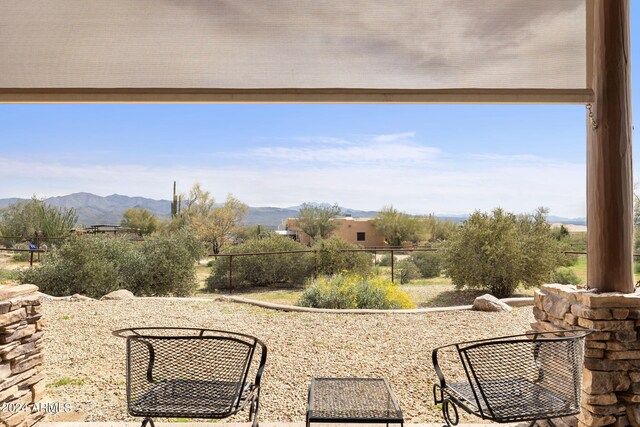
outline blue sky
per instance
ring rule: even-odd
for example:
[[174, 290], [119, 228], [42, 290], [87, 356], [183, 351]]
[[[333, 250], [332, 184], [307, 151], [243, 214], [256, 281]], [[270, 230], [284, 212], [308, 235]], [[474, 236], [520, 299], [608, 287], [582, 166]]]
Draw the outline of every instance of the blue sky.
[[[292, 206], [307, 201], [324, 201], [358, 209], [376, 209], [388, 204], [412, 213], [460, 214], [500, 206], [518, 213], [546, 205], [554, 216], [585, 217], [585, 175], [586, 137], [585, 106], [568, 105], [218, 105], [0, 105], [0, 198], [61, 195], [81, 191], [105, 195], [114, 194], [169, 199], [174, 179], [184, 192], [197, 180], [220, 201], [230, 192], [251, 206]], [[640, 43], [640, 6], [632, 1], [632, 58], [637, 57]], [[639, 112], [637, 84], [640, 70], [633, 69], [633, 112]]]

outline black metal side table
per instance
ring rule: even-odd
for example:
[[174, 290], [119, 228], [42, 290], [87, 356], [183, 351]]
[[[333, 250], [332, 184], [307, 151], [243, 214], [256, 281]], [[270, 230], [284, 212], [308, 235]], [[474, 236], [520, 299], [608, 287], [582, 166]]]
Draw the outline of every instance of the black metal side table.
[[403, 427], [404, 421], [403, 414], [395, 397], [386, 379], [380, 378], [313, 378], [309, 386], [308, 403], [306, 418], [306, 426], [309, 427], [311, 422], [334, 423], [391, 423], [396, 423]]

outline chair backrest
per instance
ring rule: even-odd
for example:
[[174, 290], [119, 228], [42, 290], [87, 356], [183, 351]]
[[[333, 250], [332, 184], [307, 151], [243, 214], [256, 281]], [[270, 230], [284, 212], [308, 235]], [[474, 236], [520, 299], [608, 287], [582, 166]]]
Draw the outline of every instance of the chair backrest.
[[[257, 343], [255, 338], [238, 334], [224, 333], [216, 334], [217, 331], [207, 331], [209, 334], [182, 334], [177, 330], [168, 335], [153, 335], [144, 333], [127, 337], [127, 391], [129, 403], [135, 402], [155, 385], [164, 384], [174, 388], [180, 387], [186, 399], [191, 393], [195, 399], [203, 392], [220, 394], [215, 397], [219, 405], [230, 410], [239, 404], [241, 395], [247, 383], [248, 374]], [[191, 331], [187, 329], [180, 331]]]
[[572, 337], [527, 339], [522, 338], [480, 342], [459, 348], [460, 357], [468, 373], [469, 381], [477, 398], [496, 420], [501, 421], [529, 418], [543, 418], [573, 414], [580, 411], [580, 396], [583, 359], [584, 337]]

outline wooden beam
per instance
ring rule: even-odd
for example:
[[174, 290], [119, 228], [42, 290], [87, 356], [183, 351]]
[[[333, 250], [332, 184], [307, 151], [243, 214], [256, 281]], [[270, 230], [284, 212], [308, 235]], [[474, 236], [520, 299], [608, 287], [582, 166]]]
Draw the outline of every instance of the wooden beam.
[[196, 88], [33, 88], [26, 89], [14, 88], [0, 88], [0, 103], [310, 103], [481, 103], [525, 103], [529, 104], [542, 103], [583, 104], [593, 101], [593, 92], [589, 89], [473, 89], [351, 89], [347, 88], [303, 89], [288, 88], [276, 89], [218, 89]]
[[589, 287], [605, 292], [616, 291], [627, 293], [634, 292], [632, 251], [633, 241], [633, 197], [631, 127], [629, 16], [629, 0], [594, 0], [593, 23], [592, 88], [594, 92], [593, 121], [587, 113], [587, 198], [588, 252], [587, 274]]

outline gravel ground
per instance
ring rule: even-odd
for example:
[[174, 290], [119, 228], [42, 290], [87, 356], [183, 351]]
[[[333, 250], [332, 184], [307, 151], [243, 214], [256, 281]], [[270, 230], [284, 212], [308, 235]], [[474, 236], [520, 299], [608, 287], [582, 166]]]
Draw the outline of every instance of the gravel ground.
[[[270, 349], [264, 376], [260, 419], [266, 421], [304, 421], [308, 383], [313, 376], [346, 377], [350, 376], [387, 377], [399, 400], [407, 422], [441, 422], [440, 410], [433, 405], [432, 384], [435, 378], [431, 361], [431, 348], [458, 341], [525, 332], [533, 319], [531, 307], [518, 308], [509, 313], [486, 313], [466, 311], [413, 315], [344, 315], [278, 312], [245, 305], [212, 301], [153, 300], [141, 298], [136, 300], [77, 302], [44, 302], [44, 314], [48, 323], [45, 335], [45, 372], [47, 376], [49, 399], [70, 405], [74, 412], [49, 418], [53, 420], [116, 421], [132, 420], [126, 413], [125, 370], [125, 340], [111, 336], [112, 330], [134, 326], [178, 326], [233, 330], [259, 336]], [[246, 413], [227, 421], [246, 421]]]

